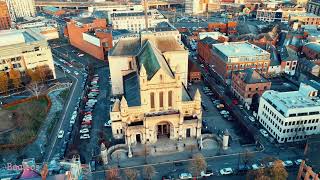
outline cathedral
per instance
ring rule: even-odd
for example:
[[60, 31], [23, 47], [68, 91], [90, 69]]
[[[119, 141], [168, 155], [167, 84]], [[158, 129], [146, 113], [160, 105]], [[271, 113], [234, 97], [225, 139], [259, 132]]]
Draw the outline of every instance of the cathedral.
[[112, 122], [112, 134], [115, 139], [125, 139], [126, 144], [130, 145], [134, 145], [138, 143], [145, 144], [150, 144], [155, 143], [160, 139], [181, 140], [185, 138], [200, 138], [201, 134], [202, 121], [201, 98], [200, 94], [198, 90], [192, 95], [186, 90], [188, 67], [188, 51], [173, 37], [158, 37], [148, 34], [142, 35], [138, 38], [121, 39], [109, 53], [109, 61], [113, 95], [120, 97], [115, 102], [110, 109], [110, 118]]

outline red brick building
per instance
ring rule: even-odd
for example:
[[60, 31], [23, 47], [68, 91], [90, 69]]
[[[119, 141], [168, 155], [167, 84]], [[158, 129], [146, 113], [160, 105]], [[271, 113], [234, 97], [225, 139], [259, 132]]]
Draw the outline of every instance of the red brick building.
[[7, 5], [5, 1], [0, 1], [0, 30], [10, 29], [11, 25], [10, 15], [8, 10]]
[[208, 26], [208, 31], [210, 32], [215, 31], [219, 31], [219, 32], [228, 34], [229, 35], [238, 33], [237, 32], [236, 28], [237, 26], [237, 22], [231, 22], [225, 23], [217, 22], [215, 23], [209, 23]]
[[213, 58], [212, 51], [211, 53], [212, 44], [215, 44], [220, 43], [219, 41], [215, 40], [214, 39], [210, 37], [207, 37], [203, 39], [199, 41], [198, 40], [198, 44], [197, 49], [199, 57], [201, 61], [207, 64], [212, 64]]
[[198, 67], [191, 61], [189, 61], [188, 66], [188, 81], [191, 82], [197, 82], [201, 81], [201, 73]]
[[67, 23], [65, 34], [68, 37], [71, 44], [72, 45], [89, 54], [100, 60], [107, 60], [107, 56], [108, 52], [112, 47], [112, 32], [106, 28], [107, 26], [105, 19], [97, 19], [90, 17], [86, 18], [74, 19]]
[[198, 51], [199, 55], [217, 74], [224, 83], [231, 84], [232, 72], [240, 70], [249, 69], [256, 69], [260, 73], [266, 75], [268, 74], [268, 70], [270, 63], [270, 53], [262, 49], [255, 45], [251, 44], [247, 42], [226, 42], [222, 43], [214, 44], [202, 46], [198, 44]]
[[302, 49], [302, 51], [306, 56], [309, 59], [320, 59], [320, 43], [313, 42], [311, 43], [305, 44]]
[[270, 82], [262, 76], [255, 70], [251, 69], [246, 69], [241, 71], [237, 71], [232, 74], [232, 79], [231, 88], [233, 93], [241, 102], [246, 103], [250, 105], [252, 102], [252, 98], [257, 94], [259, 98], [266, 90], [269, 90], [271, 86], [271, 82]]

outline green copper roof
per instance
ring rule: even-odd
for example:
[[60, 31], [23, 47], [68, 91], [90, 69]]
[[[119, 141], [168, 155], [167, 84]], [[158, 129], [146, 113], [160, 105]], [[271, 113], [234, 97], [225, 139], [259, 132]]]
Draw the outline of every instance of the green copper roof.
[[147, 78], [149, 81], [160, 68], [160, 65], [157, 59], [157, 56], [155, 55], [155, 51], [149, 41], [147, 41], [141, 52], [137, 57], [139, 62], [140, 67], [141, 69], [142, 64], [143, 64], [147, 74]]

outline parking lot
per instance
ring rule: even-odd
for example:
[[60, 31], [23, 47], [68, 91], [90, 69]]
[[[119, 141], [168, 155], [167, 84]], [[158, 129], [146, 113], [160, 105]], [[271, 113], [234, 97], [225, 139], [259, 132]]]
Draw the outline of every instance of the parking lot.
[[[235, 147], [239, 147], [244, 144], [248, 144], [254, 143], [248, 140], [243, 131], [238, 124], [238, 122], [234, 120], [234, 118], [230, 115], [228, 111], [224, 109], [220, 101], [215, 98], [213, 93], [202, 83], [195, 83], [191, 86], [189, 86], [191, 92], [195, 91], [196, 88], [198, 88], [200, 92], [202, 100], [203, 112], [203, 125], [208, 127], [205, 129], [209, 132], [215, 133], [221, 136], [227, 130], [230, 135], [230, 145]], [[217, 106], [221, 106], [218, 109]]]

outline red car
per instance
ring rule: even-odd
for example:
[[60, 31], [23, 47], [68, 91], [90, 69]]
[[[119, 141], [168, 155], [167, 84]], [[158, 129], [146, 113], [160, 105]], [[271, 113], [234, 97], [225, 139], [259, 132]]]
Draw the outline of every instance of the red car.
[[91, 121], [82, 121], [81, 125], [91, 125], [92, 124]]

